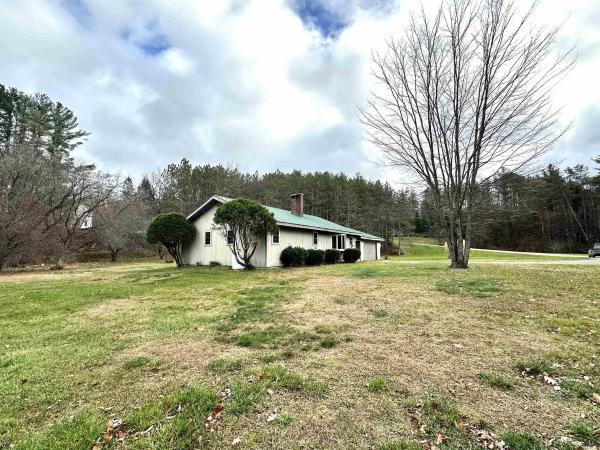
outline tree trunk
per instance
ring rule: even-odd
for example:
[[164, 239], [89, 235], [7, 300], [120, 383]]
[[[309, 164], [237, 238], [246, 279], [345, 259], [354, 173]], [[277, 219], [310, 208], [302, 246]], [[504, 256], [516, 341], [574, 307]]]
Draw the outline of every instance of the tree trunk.
[[53, 269], [58, 270], [62, 270], [64, 267], [64, 254], [62, 251], [57, 261], [53, 267]]
[[461, 226], [459, 221], [448, 220], [448, 246], [451, 262], [450, 268], [455, 269], [468, 269], [470, 239], [464, 239]]

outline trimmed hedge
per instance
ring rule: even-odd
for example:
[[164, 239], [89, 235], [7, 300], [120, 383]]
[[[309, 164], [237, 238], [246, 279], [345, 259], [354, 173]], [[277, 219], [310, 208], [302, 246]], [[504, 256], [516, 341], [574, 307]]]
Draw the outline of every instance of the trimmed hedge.
[[282, 252], [280, 256], [280, 261], [284, 267], [295, 267], [304, 265], [307, 255], [307, 251], [303, 248], [299, 247], [295, 247], [287, 246]]
[[322, 264], [324, 259], [325, 252], [322, 250], [311, 249], [307, 251], [306, 259], [305, 260], [305, 264], [309, 266], [317, 266]]
[[353, 263], [359, 260], [361, 256], [361, 252], [360, 249], [354, 248], [348, 248], [343, 251], [343, 258], [344, 262], [349, 263]]
[[340, 253], [340, 251], [333, 249], [328, 249], [325, 251], [324, 258], [324, 262], [327, 264], [333, 264], [339, 261]]

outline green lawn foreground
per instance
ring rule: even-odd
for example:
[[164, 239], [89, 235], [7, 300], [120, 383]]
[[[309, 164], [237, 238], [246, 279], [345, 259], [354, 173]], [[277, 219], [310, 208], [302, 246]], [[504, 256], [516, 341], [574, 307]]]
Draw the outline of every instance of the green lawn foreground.
[[23, 448], [215, 448], [233, 446], [244, 448], [359, 448], [410, 449], [434, 442], [440, 448], [480, 448], [474, 429], [493, 433], [514, 448], [576, 448], [577, 442], [598, 446], [600, 378], [600, 318], [597, 282], [600, 271], [596, 266], [476, 265], [465, 274], [448, 270], [443, 254], [425, 262], [411, 262], [410, 255], [404, 264], [393, 264], [403, 256], [386, 261], [307, 268], [236, 272], [223, 268], [191, 268], [179, 270], [168, 264], [150, 262], [75, 266], [60, 272], [28, 272], [0, 275], [0, 447]]

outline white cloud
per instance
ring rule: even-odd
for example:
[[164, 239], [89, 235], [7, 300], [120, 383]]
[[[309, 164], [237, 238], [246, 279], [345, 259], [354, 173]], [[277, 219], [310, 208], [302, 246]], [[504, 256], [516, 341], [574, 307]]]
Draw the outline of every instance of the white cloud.
[[[83, 21], [58, 0], [5, 0], [0, 18], [1, 39], [0, 44], [0, 82], [31, 92], [39, 90], [66, 104], [78, 114], [82, 126], [93, 133], [78, 155], [110, 170], [123, 170], [137, 176], [185, 157], [196, 163], [233, 163], [243, 170], [296, 169], [362, 172], [369, 177], [398, 181], [397, 175], [371, 164], [375, 157], [364, 139], [356, 113], [367, 97], [370, 81], [369, 51], [383, 47], [386, 37], [400, 34], [411, 9], [418, 8], [418, 0], [368, 2], [348, 0], [323, 1], [324, 6], [339, 15], [347, 26], [333, 37], [324, 38], [313, 26], [306, 26], [290, 5], [292, 0], [233, 0], [229, 1], [165, 0], [108, 2], [104, 0], [80, 0], [90, 15]], [[577, 119], [575, 126], [558, 147], [553, 158], [585, 162], [598, 147], [593, 129], [600, 93], [596, 77], [600, 70], [600, 33], [596, 26], [600, 13], [597, 1], [589, 0], [568, 3], [548, 0], [541, 5], [540, 20], [551, 22], [568, 16], [561, 35], [561, 46], [579, 38], [580, 63], [557, 92], [555, 101], [566, 104], [563, 120]], [[143, 51], [144, 46], [158, 50], [155, 55]], [[424, 7], [430, 8], [437, 0], [428, 0]]]

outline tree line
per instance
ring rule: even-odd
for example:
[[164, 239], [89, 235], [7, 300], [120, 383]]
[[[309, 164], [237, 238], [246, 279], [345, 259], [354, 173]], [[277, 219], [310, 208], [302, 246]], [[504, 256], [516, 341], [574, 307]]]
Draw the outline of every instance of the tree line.
[[51, 260], [56, 268], [62, 268], [67, 257], [74, 252], [96, 241], [89, 222], [94, 215], [115, 200], [120, 183], [117, 176], [99, 171], [94, 165], [76, 161], [71, 153], [86, 140], [88, 133], [79, 127], [76, 115], [70, 109], [42, 94], [29, 95], [0, 84], [0, 268], [5, 265], [38, 260]]
[[[193, 165], [185, 159], [143, 177], [137, 186], [132, 179], [100, 171], [94, 165], [75, 160], [71, 152], [84, 143], [89, 133], [79, 127], [75, 112], [42, 94], [31, 95], [0, 85], [0, 265], [46, 261], [61, 269], [67, 258], [92, 247], [105, 249], [114, 261], [123, 249], [149, 249], [144, 239], [146, 229], [152, 218], [162, 212], [176, 212], [187, 215], [213, 195], [253, 199], [265, 205], [289, 209], [289, 195], [300, 192], [305, 194], [305, 212], [353, 228], [365, 231], [385, 238], [384, 251], [389, 250], [393, 237], [416, 233], [445, 239], [445, 225], [428, 188], [419, 195], [410, 189], [396, 189], [384, 182], [366, 179], [359, 174], [348, 176], [342, 173], [293, 171], [288, 173], [277, 171], [263, 174], [243, 172], [236, 168], [219, 165]], [[600, 240], [600, 156], [592, 169], [582, 165], [562, 169], [551, 164], [538, 174], [526, 176], [506, 169], [491, 179], [476, 184], [472, 204], [472, 242], [478, 247], [536, 251], [577, 252]], [[152, 247], [152, 251], [161, 251], [161, 247]]]
[[[486, 183], [479, 189], [477, 205], [474, 217], [474, 240], [478, 246], [519, 250], [555, 252], [583, 252], [600, 240], [600, 167], [596, 167], [593, 172], [586, 166], [580, 164], [573, 167], [567, 167], [563, 170], [554, 165], [549, 165], [538, 174], [525, 176], [510, 172], [501, 173], [490, 183]], [[593, 160], [595, 164], [600, 164], [600, 156]]]
[[383, 237], [389, 242], [393, 236], [408, 234], [413, 231], [415, 217], [419, 204], [417, 194], [410, 190], [395, 189], [386, 183], [366, 179], [358, 174], [350, 177], [342, 173], [320, 172], [304, 173], [297, 171], [286, 173], [279, 171], [263, 174], [243, 172], [231, 167], [204, 165], [194, 166], [184, 158], [180, 163], [169, 164], [166, 168], [143, 179], [138, 189], [141, 195], [151, 200], [151, 207], [154, 212], [175, 211], [187, 215], [214, 194], [234, 198], [244, 197], [269, 206], [290, 209], [290, 194], [300, 192], [304, 194], [306, 214], [316, 215], [336, 223]]
[[93, 164], [77, 161], [72, 152], [84, 143], [90, 133], [80, 128], [75, 112], [44, 94], [31, 95], [0, 84], [0, 267], [31, 262], [49, 262], [56, 268], [63, 268], [66, 259], [87, 249], [102, 246], [114, 261], [123, 249], [143, 248], [145, 231], [152, 218], [163, 212], [177, 212], [187, 215], [213, 195], [248, 198], [270, 206], [289, 208], [289, 195], [300, 191], [305, 194], [306, 213], [317, 215], [332, 221], [381, 236], [390, 242], [393, 235], [411, 233], [419, 201], [413, 191], [393, 189], [388, 183], [368, 180], [359, 175], [351, 176], [326, 172], [304, 173], [297, 171], [286, 173], [278, 171], [261, 175], [245, 173], [233, 167], [202, 165], [194, 166], [186, 159], [143, 177], [137, 187], [131, 178], [121, 179], [118, 175], [100, 171]]

